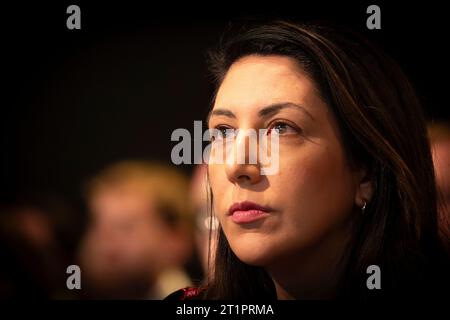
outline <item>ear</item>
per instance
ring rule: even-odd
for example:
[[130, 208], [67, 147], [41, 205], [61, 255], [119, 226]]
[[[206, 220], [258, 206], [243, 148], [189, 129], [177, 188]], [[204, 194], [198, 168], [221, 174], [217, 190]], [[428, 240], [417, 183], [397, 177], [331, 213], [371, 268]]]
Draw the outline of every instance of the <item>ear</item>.
[[369, 203], [372, 198], [374, 190], [373, 181], [372, 176], [367, 168], [364, 167], [358, 170], [356, 175], [357, 181], [357, 189], [355, 195], [355, 204], [359, 207], [363, 207], [365, 202]]

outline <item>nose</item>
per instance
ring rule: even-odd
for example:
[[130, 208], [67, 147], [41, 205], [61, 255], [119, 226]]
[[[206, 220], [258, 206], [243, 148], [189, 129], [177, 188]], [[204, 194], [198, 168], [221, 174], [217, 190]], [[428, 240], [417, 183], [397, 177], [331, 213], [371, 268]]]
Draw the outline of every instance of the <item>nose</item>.
[[259, 161], [257, 161], [257, 152], [258, 148], [257, 144], [251, 145], [256, 141], [250, 141], [248, 136], [238, 134], [238, 135], [230, 150], [231, 152], [227, 152], [226, 170], [227, 177], [232, 183], [245, 184], [257, 184], [261, 179], [261, 175]]

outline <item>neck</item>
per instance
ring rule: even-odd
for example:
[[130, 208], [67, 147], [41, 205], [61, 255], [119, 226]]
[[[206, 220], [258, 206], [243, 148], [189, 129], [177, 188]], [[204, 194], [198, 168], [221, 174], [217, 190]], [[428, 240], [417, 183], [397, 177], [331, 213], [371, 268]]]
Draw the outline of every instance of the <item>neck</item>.
[[348, 245], [350, 241], [351, 229], [349, 225], [333, 232], [323, 239], [317, 244], [300, 252], [294, 260], [291, 255], [283, 259], [277, 259], [277, 262], [265, 268], [268, 272], [275, 284], [278, 299], [282, 300], [289, 299], [332, 299], [336, 297], [338, 286], [346, 265], [348, 258]]

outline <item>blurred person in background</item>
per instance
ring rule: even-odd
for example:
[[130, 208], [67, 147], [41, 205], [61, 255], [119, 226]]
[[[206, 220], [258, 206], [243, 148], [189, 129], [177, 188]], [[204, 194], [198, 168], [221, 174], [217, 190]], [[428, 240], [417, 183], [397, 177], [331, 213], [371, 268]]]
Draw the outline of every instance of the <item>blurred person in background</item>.
[[66, 268], [73, 263], [75, 250], [81, 228], [81, 221], [74, 210], [64, 201], [54, 196], [42, 195], [23, 196], [17, 200], [3, 205], [0, 211], [0, 268], [0, 299], [9, 299], [27, 298], [38, 299], [68, 299], [77, 298], [77, 291], [68, 290], [66, 286]]
[[192, 217], [188, 196], [189, 183], [186, 177], [175, 169], [165, 165], [138, 161], [123, 161], [106, 168], [90, 181], [87, 188], [87, 203], [90, 214], [89, 226], [80, 248], [81, 271], [85, 280], [88, 298], [125, 299], [160, 299], [178, 287], [189, 285], [191, 281], [185, 267], [193, 257]]
[[[440, 228], [446, 239], [449, 239], [450, 235], [450, 228], [449, 224], [450, 220], [449, 212], [450, 206], [450, 124], [445, 122], [436, 122], [428, 125], [428, 130], [431, 146], [436, 178], [436, 184], [438, 188], [439, 204], [439, 210]], [[447, 240], [447, 247], [450, 248], [450, 246]]]

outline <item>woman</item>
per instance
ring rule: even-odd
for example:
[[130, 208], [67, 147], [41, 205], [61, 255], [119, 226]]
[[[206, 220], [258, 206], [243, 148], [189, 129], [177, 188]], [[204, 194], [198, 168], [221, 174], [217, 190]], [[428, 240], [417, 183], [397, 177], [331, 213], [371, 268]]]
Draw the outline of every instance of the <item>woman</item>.
[[[216, 87], [212, 109], [208, 118], [208, 126], [227, 135], [237, 129], [267, 129], [269, 135], [278, 135], [279, 171], [273, 175], [262, 175], [259, 163], [240, 163], [236, 161], [209, 164], [208, 176], [211, 192], [211, 214], [215, 214], [220, 222], [214, 262], [208, 282], [199, 289], [185, 289], [171, 296], [179, 298], [230, 299], [315, 299], [401, 297], [430, 296], [440, 286], [446, 287], [448, 261], [438, 235], [436, 216], [436, 193], [432, 162], [421, 107], [411, 85], [395, 62], [360, 37], [348, 31], [312, 25], [301, 25], [280, 21], [245, 26], [225, 37], [216, 52], [211, 55], [211, 69], [215, 77]], [[379, 267], [379, 282], [374, 290], [368, 284], [372, 265]], [[235, 145], [247, 143], [245, 139], [236, 139]]]

